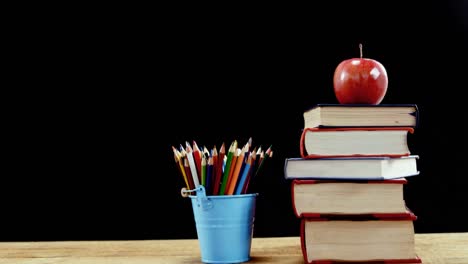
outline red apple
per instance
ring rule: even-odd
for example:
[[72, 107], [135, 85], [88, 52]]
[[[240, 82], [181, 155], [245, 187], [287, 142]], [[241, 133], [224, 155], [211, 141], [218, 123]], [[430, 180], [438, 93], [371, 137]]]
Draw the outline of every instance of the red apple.
[[342, 61], [335, 70], [333, 78], [334, 92], [340, 104], [379, 104], [383, 99], [386, 93], [388, 84], [388, 79], [386, 70], [382, 64], [374, 59], [362, 58], [362, 45], [360, 44], [360, 48], [361, 54], [360, 58], [354, 58]]

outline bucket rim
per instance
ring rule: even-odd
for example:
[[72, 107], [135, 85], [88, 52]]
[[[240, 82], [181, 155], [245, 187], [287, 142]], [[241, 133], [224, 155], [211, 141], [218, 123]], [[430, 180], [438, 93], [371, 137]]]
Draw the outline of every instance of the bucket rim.
[[[259, 193], [252, 193], [248, 194], [230, 195], [207, 195], [206, 198], [213, 199], [227, 199], [238, 198], [255, 197], [259, 195]], [[192, 199], [196, 199], [197, 197], [197, 195], [189, 195], [188, 197]]]

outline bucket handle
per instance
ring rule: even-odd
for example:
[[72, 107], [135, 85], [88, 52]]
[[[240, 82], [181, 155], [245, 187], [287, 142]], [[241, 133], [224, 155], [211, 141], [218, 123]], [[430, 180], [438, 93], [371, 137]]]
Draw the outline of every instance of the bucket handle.
[[189, 193], [194, 192], [195, 190], [196, 194], [197, 206], [202, 208], [203, 210], [207, 210], [213, 207], [213, 204], [211, 200], [207, 198], [204, 186], [200, 185], [196, 188], [191, 190], [187, 190], [186, 188], [182, 188], [181, 190], [181, 194], [183, 197], [187, 197]]

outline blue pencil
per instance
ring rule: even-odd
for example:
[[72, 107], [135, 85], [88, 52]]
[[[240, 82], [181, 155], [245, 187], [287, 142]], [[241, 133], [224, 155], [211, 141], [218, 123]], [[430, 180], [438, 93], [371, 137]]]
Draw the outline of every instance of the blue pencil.
[[242, 173], [241, 177], [237, 186], [234, 194], [237, 195], [241, 194], [242, 191], [247, 178], [247, 176], [251, 167], [252, 158], [251, 154], [250, 154], [244, 167]]

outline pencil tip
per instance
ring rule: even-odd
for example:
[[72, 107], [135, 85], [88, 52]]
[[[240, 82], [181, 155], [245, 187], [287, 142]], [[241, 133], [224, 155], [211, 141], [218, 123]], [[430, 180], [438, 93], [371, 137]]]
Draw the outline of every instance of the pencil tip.
[[259, 155], [262, 150], [260, 145], [259, 147], [256, 154]]
[[195, 140], [193, 140], [193, 147], [195, 150], [199, 150], [199, 148]]

